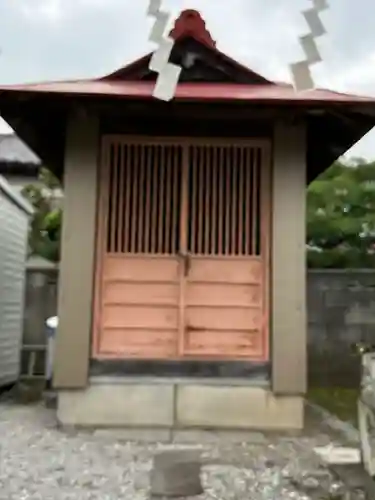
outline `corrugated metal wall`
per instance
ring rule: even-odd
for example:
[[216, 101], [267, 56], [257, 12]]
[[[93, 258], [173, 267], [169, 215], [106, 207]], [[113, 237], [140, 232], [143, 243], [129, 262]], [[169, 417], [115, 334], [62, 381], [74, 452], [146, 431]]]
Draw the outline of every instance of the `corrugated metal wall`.
[[0, 176], [0, 387], [9, 383], [15, 382], [19, 377], [20, 357], [23, 323], [25, 274], [25, 264], [27, 252], [27, 240], [29, 219], [32, 209], [17, 193], [13, 191], [4, 179]]

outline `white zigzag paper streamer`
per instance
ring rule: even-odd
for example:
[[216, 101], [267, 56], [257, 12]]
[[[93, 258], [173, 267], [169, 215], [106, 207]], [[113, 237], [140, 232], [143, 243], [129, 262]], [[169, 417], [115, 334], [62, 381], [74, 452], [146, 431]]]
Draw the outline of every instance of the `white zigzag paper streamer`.
[[303, 15], [310, 29], [310, 33], [299, 37], [300, 43], [307, 59], [290, 65], [294, 86], [297, 91], [311, 90], [315, 87], [312, 75], [310, 70], [310, 66], [318, 62], [322, 61], [315, 39], [327, 33], [319, 16], [320, 12], [329, 8], [328, 1], [326, 0], [312, 0], [313, 7], [302, 12]]
[[174, 43], [174, 40], [170, 37], [165, 37], [164, 35], [170, 16], [168, 12], [161, 10], [161, 6], [162, 0], [150, 0], [147, 15], [156, 18], [149, 37], [150, 41], [158, 45], [150, 60], [149, 67], [152, 71], [158, 73], [156, 84], [153, 91], [153, 97], [165, 101], [169, 101], [174, 97], [182, 68], [180, 66], [170, 63], [169, 60]]

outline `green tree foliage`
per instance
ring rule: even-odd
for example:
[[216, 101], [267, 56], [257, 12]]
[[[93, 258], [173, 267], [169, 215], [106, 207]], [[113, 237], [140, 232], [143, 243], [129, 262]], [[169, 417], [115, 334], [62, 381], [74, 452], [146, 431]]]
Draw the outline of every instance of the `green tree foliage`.
[[307, 226], [308, 266], [316, 268], [371, 267], [375, 266], [375, 162], [367, 163], [360, 159], [356, 159], [348, 163], [336, 162], [309, 186], [307, 193]]
[[54, 190], [59, 189], [60, 184], [57, 178], [46, 169], [42, 168], [40, 172], [38, 182], [27, 186], [23, 189], [22, 193], [29, 201], [33, 205], [35, 212], [31, 222], [29, 234], [29, 251], [30, 255], [39, 255], [47, 259], [55, 262], [59, 261], [60, 255], [60, 234], [62, 218], [62, 213], [61, 208], [54, 206], [53, 194]]

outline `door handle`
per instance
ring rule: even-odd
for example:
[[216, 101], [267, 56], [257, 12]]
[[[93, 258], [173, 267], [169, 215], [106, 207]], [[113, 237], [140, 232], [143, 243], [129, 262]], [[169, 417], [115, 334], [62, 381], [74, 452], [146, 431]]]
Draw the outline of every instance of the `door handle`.
[[186, 254], [185, 256], [184, 265], [185, 277], [186, 277], [190, 274], [191, 264], [191, 260], [189, 254]]
[[181, 253], [180, 256], [183, 260], [184, 277], [185, 276], [186, 277], [189, 275], [191, 266], [191, 262], [189, 254], [185, 253]]

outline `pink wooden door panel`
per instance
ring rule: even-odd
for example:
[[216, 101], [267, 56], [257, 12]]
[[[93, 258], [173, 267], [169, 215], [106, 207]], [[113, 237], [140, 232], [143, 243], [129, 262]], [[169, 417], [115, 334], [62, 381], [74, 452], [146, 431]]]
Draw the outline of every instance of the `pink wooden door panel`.
[[126, 141], [122, 138], [108, 138], [103, 144], [107, 177], [103, 184], [106, 191], [104, 206], [103, 226], [99, 236], [104, 242], [104, 248], [101, 255], [100, 286], [96, 326], [96, 337], [95, 355], [99, 357], [150, 358], [175, 358], [178, 350], [178, 333], [180, 326], [180, 261], [178, 257], [182, 160], [182, 147], [175, 144], [162, 145], [157, 142], [143, 143], [139, 141]]
[[263, 195], [267, 187], [268, 168], [265, 152], [261, 147], [234, 144], [216, 146], [209, 144], [189, 147], [189, 224], [187, 250], [190, 261], [185, 287], [186, 295], [185, 327], [182, 351], [188, 356], [265, 359], [268, 355], [267, 330], [266, 274], [268, 263], [267, 243], [265, 236], [268, 213]]

